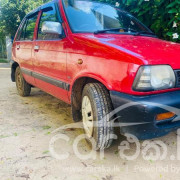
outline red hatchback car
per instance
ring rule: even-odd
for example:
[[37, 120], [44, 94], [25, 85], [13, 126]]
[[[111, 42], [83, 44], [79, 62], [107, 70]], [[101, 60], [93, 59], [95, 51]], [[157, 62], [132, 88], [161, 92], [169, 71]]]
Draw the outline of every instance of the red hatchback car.
[[[72, 113], [74, 121], [83, 121], [84, 129], [89, 140], [94, 138], [96, 143], [96, 149], [103, 149], [109, 147], [113, 141], [114, 119], [120, 127], [121, 134], [131, 133], [141, 139], [147, 139], [162, 136], [180, 127], [180, 121], [176, 120], [180, 103], [180, 45], [175, 43], [164, 41], [159, 39], [145, 26], [129, 13], [108, 4], [100, 3], [95, 1], [73, 0], [57, 0], [41, 6], [27, 15], [23, 20], [18, 30], [14, 40], [12, 52], [12, 72], [11, 77], [13, 82], [16, 82], [18, 93], [22, 96], [26, 96], [30, 95], [31, 87], [37, 87], [50, 94], [72, 105]], [[108, 113], [113, 114], [113, 118], [109, 118]]]

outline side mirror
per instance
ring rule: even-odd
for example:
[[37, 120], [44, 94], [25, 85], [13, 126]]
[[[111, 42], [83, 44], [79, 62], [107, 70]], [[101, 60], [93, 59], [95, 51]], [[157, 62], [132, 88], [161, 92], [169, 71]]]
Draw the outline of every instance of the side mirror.
[[62, 25], [58, 22], [47, 21], [43, 22], [41, 31], [42, 31], [43, 34], [56, 34], [61, 35], [62, 33]]

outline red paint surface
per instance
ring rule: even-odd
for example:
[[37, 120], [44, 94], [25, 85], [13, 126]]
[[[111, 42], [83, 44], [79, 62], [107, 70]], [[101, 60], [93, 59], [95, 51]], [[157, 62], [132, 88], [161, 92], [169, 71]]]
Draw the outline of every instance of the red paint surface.
[[[63, 26], [66, 36], [63, 40], [41, 41], [37, 41], [36, 37], [39, 20], [38, 18], [33, 41], [25, 41], [21, 42], [14, 41], [13, 48], [13, 60], [17, 61], [20, 65], [20, 66], [53, 78], [59, 80], [69, 83], [71, 88], [69, 92], [66, 91], [44, 82], [25, 75], [26, 80], [30, 83], [59, 98], [70, 104], [71, 90], [75, 81], [82, 77], [88, 77], [96, 79], [105, 85], [108, 89], [134, 95], [142, 95], [155, 94], [164, 92], [178, 90], [176, 89], [172, 89], [149, 92], [136, 92], [132, 90], [133, 81], [138, 70], [141, 65], [147, 65], [168, 64], [174, 69], [180, 69], [180, 44], [164, 41], [156, 38], [150, 37], [127, 35], [103, 34], [96, 35], [88, 33], [81, 34], [79, 33], [72, 33], [65, 15], [62, 5], [60, 0], [59, 5], [62, 17], [64, 21]], [[37, 44], [40, 48], [38, 52], [34, 51], [34, 47]], [[78, 65], [78, 59], [83, 59], [83, 65]], [[20, 49], [16, 49], [16, 45], [20, 45]]]

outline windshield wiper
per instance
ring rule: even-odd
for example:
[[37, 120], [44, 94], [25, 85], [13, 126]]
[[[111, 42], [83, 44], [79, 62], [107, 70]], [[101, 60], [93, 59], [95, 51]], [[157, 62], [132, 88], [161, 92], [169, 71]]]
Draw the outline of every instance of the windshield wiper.
[[150, 35], [156, 37], [157, 37], [153, 32], [143, 31], [139, 31], [129, 28], [111, 28], [113, 29], [109, 29], [99, 30], [95, 31], [94, 34], [105, 33], [109, 31], [118, 31], [118, 33], [120, 29], [121, 31], [121, 29], [125, 31], [126, 32], [120, 32], [123, 33], [133, 33], [133, 35], [137, 36], [145, 34], [143, 35], [147, 34], [145, 35]]
[[141, 31], [139, 32], [138, 32], [135, 34], [133, 35], [140, 36], [138, 35], [143, 35], [144, 34], [153, 36], [157, 37], [153, 32]]
[[[104, 33], [110, 31], [115, 31], [124, 30], [128, 32], [128, 33], [135, 32], [136, 33], [137, 32], [138, 34], [138, 31], [135, 30], [130, 28], [113, 28], [111, 29], [98, 30], [93, 33], [95, 34]], [[123, 31], [122, 33], [124, 33]]]

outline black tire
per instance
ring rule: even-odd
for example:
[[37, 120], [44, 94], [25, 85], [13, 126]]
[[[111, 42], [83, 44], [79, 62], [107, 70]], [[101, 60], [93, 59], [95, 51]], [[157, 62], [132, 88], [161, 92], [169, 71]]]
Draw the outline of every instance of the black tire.
[[19, 95], [23, 97], [29, 96], [31, 91], [31, 85], [26, 82], [22, 74], [20, 67], [19, 66], [16, 68], [15, 77], [16, 84], [17, 90]]
[[[113, 107], [111, 99], [108, 91], [105, 87], [105, 86], [99, 83], [90, 83], [86, 85], [85, 85], [82, 96], [82, 102], [83, 104], [83, 99], [86, 95], [89, 99], [91, 104], [93, 115], [93, 121], [96, 122], [96, 127], [93, 127], [93, 131], [92, 138], [94, 138], [96, 145], [95, 143], [96, 150], [101, 150], [106, 149], [111, 146], [112, 142], [113, 142], [112, 135], [114, 134], [114, 130], [112, 126], [112, 122], [108, 115], [113, 109]], [[87, 140], [91, 145], [90, 140], [91, 138], [87, 137]]]

